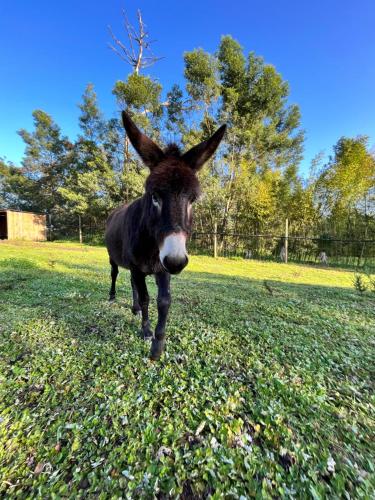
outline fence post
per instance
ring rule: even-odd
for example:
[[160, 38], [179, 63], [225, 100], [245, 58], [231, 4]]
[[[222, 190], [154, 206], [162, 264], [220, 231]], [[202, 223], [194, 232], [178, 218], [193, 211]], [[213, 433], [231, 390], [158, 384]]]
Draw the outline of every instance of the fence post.
[[217, 256], [217, 222], [215, 222], [214, 225], [214, 257], [216, 260]]
[[48, 241], [52, 241], [52, 217], [50, 212], [48, 215], [48, 228], [47, 237]]
[[286, 218], [285, 223], [285, 246], [284, 244], [285, 252], [285, 263], [288, 263], [288, 228], [289, 230], [288, 218]]
[[82, 234], [82, 230], [81, 215], [78, 215], [79, 231], [79, 243], [81, 243], [81, 245], [83, 241]]

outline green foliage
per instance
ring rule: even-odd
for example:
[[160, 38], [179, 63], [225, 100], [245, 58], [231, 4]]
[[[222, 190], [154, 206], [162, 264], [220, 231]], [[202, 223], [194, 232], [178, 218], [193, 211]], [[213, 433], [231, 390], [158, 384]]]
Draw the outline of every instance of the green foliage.
[[202, 102], [206, 107], [210, 105], [210, 103], [218, 98], [219, 94], [219, 84], [217, 78], [217, 62], [215, 58], [201, 49], [197, 49], [191, 52], [186, 52], [184, 55], [185, 68], [184, 73], [187, 83], [186, 87], [189, 94], [194, 102]]
[[331, 222], [344, 237], [351, 238], [368, 239], [369, 235], [375, 231], [375, 199], [374, 195], [375, 181], [375, 157], [370, 151], [368, 145], [368, 138], [362, 136], [355, 138], [342, 137], [334, 147], [334, 155], [318, 174], [314, 184], [315, 198], [318, 208]]
[[166, 126], [168, 130], [175, 130], [178, 132], [184, 131], [184, 119], [183, 112], [184, 108], [183, 97], [183, 92], [179, 86], [176, 83], [167, 94], [167, 100], [168, 104], [167, 109], [167, 117]]
[[[262, 58], [252, 53], [246, 58], [239, 43], [229, 36], [224, 36], [216, 55], [209, 54], [200, 49], [185, 54], [185, 74], [187, 91], [191, 99], [195, 117], [198, 109], [202, 111], [200, 126], [201, 134], [195, 129], [184, 133], [184, 141], [187, 147], [192, 143], [191, 137], [202, 139], [214, 131], [218, 121], [226, 121], [229, 126], [222, 149], [221, 167], [211, 165], [211, 173], [214, 178], [220, 177], [221, 192], [218, 198], [222, 203], [216, 206], [215, 217], [220, 230], [234, 229], [248, 233], [265, 227], [277, 217], [281, 220], [285, 213], [289, 213], [296, 196], [301, 197], [303, 189], [296, 173], [302, 150], [303, 133], [300, 129], [300, 113], [298, 107], [287, 103], [289, 90], [288, 85], [271, 65], [265, 64]], [[200, 222], [207, 216], [207, 210], [202, 202], [198, 215]]]
[[[61, 207], [62, 200], [58, 190], [62, 184], [70, 162], [70, 157], [73, 147], [66, 137], [61, 135], [61, 131], [50, 115], [41, 110], [33, 111], [34, 129], [31, 133], [22, 128], [19, 133], [26, 145], [25, 155], [22, 164], [20, 174], [25, 180], [18, 179], [12, 185], [15, 190], [14, 194], [22, 200], [22, 204], [31, 209], [42, 207], [41, 211], [50, 211], [57, 207]], [[27, 184], [28, 190], [23, 189]]]
[[[186, 271], [172, 282], [173, 303], [167, 329], [167, 352], [158, 364], [148, 360], [149, 345], [138, 336], [139, 324], [130, 311], [131, 288], [128, 271], [121, 275], [117, 304], [107, 304], [109, 276], [106, 250], [73, 244], [1, 244], [0, 248], [0, 467], [0, 495], [7, 498], [64, 497], [139, 498], [168, 497], [203, 498], [287, 498], [372, 498], [374, 493], [374, 451], [371, 436], [374, 430], [373, 383], [373, 333], [375, 328], [373, 295], [352, 293], [353, 273], [292, 265], [193, 257]], [[156, 320], [156, 302], [152, 300], [150, 306], [152, 325]], [[150, 296], [156, 298], [155, 284], [149, 280]]]
[[368, 290], [373, 291], [371, 292], [375, 293], [375, 276], [371, 274], [371, 272], [367, 269], [365, 267], [361, 273], [356, 273], [354, 277], [353, 284], [354, 288], [361, 294]]
[[362, 275], [360, 274], [356, 274], [354, 277], [353, 283], [354, 287], [358, 292], [362, 294], [363, 293], [367, 290], [367, 286]]
[[105, 121], [99, 108], [97, 102], [97, 98], [93, 84], [88, 84], [82, 97], [83, 101], [79, 106], [81, 113], [79, 120], [79, 126], [84, 135], [87, 139], [97, 143], [102, 142], [105, 137], [106, 127]]
[[239, 96], [244, 86], [245, 78], [245, 68], [246, 60], [243, 54], [243, 49], [237, 41], [230, 36], [222, 37], [218, 53], [218, 57], [221, 81], [222, 81], [222, 89], [223, 97], [226, 109], [234, 110], [239, 98]]
[[111, 161], [111, 155], [106, 153], [106, 145], [110, 141], [106, 140], [107, 126], [98, 107], [96, 95], [91, 84], [86, 88], [83, 98], [83, 102], [79, 106], [81, 113], [79, 120], [82, 133], [75, 144], [71, 163], [63, 184], [59, 189], [59, 193], [65, 201], [65, 205], [68, 210], [77, 214], [85, 215], [90, 219], [103, 219], [114, 206], [113, 202], [116, 196], [116, 177]]
[[337, 143], [334, 148], [334, 156], [325, 167], [318, 181], [318, 185], [321, 190], [321, 195], [324, 199], [327, 210], [333, 211], [346, 211], [352, 209], [368, 194], [370, 189], [373, 188], [375, 180], [375, 160], [368, 150], [368, 138], [364, 137], [359, 137], [354, 139], [342, 137]]
[[369, 283], [371, 288], [370, 288], [373, 293], [375, 293], [375, 276], [371, 276], [370, 274], [369, 279]]
[[9, 192], [8, 183], [11, 176], [11, 166], [4, 160], [0, 157], [0, 206], [1, 208], [13, 205], [9, 198]]
[[5, 208], [40, 211], [43, 200], [41, 193], [37, 190], [37, 186], [35, 181], [25, 174], [23, 170], [12, 165], [5, 165], [5, 167], [0, 174], [0, 197], [2, 205]]
[[128, 108], [134, 108], [139, 111], [147, 111], [155, 114], [159, 113], [160, 103], [160, 96], [162, 88], [160, 84], [149, 77], [135, 73], [129, 75], [126, 81], [117, 81], [114, 87], [113, 92], [121, 106]]
[[[134, 120], [147, 134], [155, 140], [159, 140], [159, 132], [160, 120], [162, 113], [161, 96], [162, 86], [155, 80], [148, 76], [141, 75], [135, 71], [129, 75], [125, 81], [117, 81], [113, 89], [113, 92], [121, 109], [125, 108], [131, 113]], [[118, 179], [120, 190], [122, 200], [126, 202], [132, 201], [143, 193], [143, 185], [148, 172], [131, 147], [128, 138], [124, 136], [123, 143], [122, 170]]]

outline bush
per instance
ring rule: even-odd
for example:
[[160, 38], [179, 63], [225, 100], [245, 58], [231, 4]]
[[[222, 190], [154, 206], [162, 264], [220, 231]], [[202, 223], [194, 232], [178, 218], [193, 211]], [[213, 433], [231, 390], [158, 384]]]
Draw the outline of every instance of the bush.
[[367, 284], [365, 283], [363, 275], [359, 274], [356, 274], [353, 282], [354, 286], [354, 287], [358, 292], [362, 294], [363, 293], [367, 290]]

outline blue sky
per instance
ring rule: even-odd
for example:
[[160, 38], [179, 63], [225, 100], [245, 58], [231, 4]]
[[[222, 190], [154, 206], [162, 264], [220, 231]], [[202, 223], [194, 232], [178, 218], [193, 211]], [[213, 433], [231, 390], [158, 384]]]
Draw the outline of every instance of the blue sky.
[[260, 1], [244, 0], [156, 1], [110, 0], [104, 1], [72, 0], [0, 0], [0, 155], [16, 163], [22, 158], [24, 146], [16, 131], [21, 128], [32, 129], [32, 110], [39, 108], [49, 113], [72, 140], [77, 133], [78, 104], [86, 84], [92, 81], [98, 95], [100, 106], [108, 118], [116, 112], [116, 104], [111, 92], [115, 81], [126, 77], [129, 68], [108, 49], [108, 24], [120, 38], [123, 34], [121, 12], [124, 7], [130, 18], [134, 19], [137, 8], [141, 9], [152, 38], [156, 39], [153, 52], [164, 57], [150, 72], [168, 89], [174, 82], [182, 82], [183, 66], [182, 52], [199, 47], [211, 52], [217, 48], [221, 35], [230, 34], [242, 44], [246, 52], [253, 50], [275, 66], [291, 86], [290, 102], [299, 104], [302, 114], [302, 125], [306, 132], [305, 153], [300, 172], [306, 173], [311, 160], [320, 151], [330, 154], [333, 145], [340, 136], [369, 135], [371, 147], [375, 145], [375, 0], [320, 0], [314, 1], [276, 0]]

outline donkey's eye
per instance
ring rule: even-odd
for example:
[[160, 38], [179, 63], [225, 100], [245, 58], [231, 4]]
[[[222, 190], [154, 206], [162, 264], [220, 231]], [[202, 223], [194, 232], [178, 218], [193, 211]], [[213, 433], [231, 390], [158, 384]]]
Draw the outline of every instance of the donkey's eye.
[[159, 207], [160, 207], [160, 201], [159, 197], [155, 194], [152, 194], [152, 202], [154, 206]]

